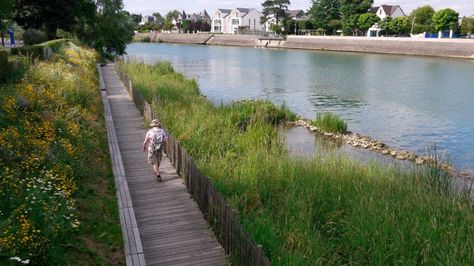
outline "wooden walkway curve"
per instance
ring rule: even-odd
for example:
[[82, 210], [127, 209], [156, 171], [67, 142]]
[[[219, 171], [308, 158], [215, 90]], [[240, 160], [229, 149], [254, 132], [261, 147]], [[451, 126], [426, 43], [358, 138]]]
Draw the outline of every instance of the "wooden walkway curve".
[[122, 228], [125, 222], [133, 223], [135, 217], [139, 236], [134, 238], [132, 229], [129, 238], [124, 232], [125, 250], [133, 254], [144, 255], [144, 261], [128, 259], [132, 257], [127, 255], [127, 265], [228, 265], [227, 258], [223, 249], [219, 244], [204, 218], [197, 205], [193, 200], [167, 157], [163, 159], [161, 170], [162, 182], [157, 182], [155, 178], [151, 167], [147, 164], [146, 153], [142, 152], [141, 147], [147, 128], [143, 119], [116, 73], [113, 64], [107, 64], [102, 70], [106, 91], [106, 96], [110, 109], [117, 140], [125, 177], [131, 201], [130, 206], [131, 210], [127, 212], [121, 212]]

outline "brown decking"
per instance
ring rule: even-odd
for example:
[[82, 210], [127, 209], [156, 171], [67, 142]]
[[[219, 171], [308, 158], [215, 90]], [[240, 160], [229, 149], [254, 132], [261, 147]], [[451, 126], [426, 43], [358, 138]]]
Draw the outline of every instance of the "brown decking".
[[[124, 197], [127, 206], [123, 206], [119, 198], [120, 207], [127, 207], [121, 211], [122, 229], [130, 233], [124, 233], [126, 255], [128, 265], [144, 265], [139, 255], [144, 254], [144, 259], [147, 265], [227, 265], [226, 257], [223, 249], [214, 237], [197, 205], [193, 200], [167, 157], [163, 159], [161, 170], [162, 182], [158, 183], [155, 178], [151, 167], [147, 164], [146, 153], [141, 151], [142, 143], [147, 128], [142, 117], [115, 72], [114, 66], [110, 64], [102, 68], [107, 93], [106, 97], [109, 103], [118, 145], [117, 149], [111, 148], [111, 152], [120, 152], [120, 156], [111, 155], [113, 163], [123, 163], [123, 182], [128, 188], [118, 186], [117, 196], [126, 195], [128, 190], [130, 195], [131, 203]], [[117, 182], [117, 173], [120, 177], [120, 169], [116, 170], [114, 166]], [[139, 230], [139, 236], [134, 236], [133, 232]], [[136, 228], [133, 221], [136, 217]], [[122, 159], [113, 159], [118, 157]]]

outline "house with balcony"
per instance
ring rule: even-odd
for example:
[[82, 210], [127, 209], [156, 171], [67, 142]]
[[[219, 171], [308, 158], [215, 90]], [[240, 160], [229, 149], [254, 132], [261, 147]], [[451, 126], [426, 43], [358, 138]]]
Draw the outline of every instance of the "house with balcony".
[[[388, 17], [397, 18], [397, 17], [406, 16], [406, 15], [402, 9], [399, 5], [380, 5], [382, 6], [378, 6], [372, 7], [369, 11], [370, 13], [374, 13], [375, 14], [382, 20], [383, 20]], [[377, 23], [367, 30], [367, 37], [379, 37], [379, 34], [382, 30]]]
[[218, 33], [235, 34], [240, 34], [243, 30], [258, 31], [262, 30], [262, 25], [260, 22], [260, 18], [262, 14], [257, 10], [252, 8], [237, 8], [233, 9], [218, 9], [214, 14], [212, 18], [211, 32]]

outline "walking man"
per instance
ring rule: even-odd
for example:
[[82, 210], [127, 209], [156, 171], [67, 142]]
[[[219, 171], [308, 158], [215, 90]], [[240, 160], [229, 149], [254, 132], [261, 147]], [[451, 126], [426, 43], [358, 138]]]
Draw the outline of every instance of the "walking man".
[[164, 129], [162, 129], [161, 123], [157, 119], [153, 119], [150, 125], [152, 127], [146, 134], [143, 144], [143, 151], [145, 152], [148, 145], [148, 163], [153, 165], [153, 169], [158, 181], [161, 181], [160, 168], [160, 164], [163, 156], [163, 152], [166, 146], [168, 136]]

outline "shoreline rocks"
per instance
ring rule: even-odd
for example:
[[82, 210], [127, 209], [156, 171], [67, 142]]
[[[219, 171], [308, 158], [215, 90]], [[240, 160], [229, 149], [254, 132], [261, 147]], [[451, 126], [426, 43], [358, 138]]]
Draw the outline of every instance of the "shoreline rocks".
[[[392, 148], [388, 146], [380, 140], [374, 139], [368, 136], [363, 136], [356, 133], [348, 132], [345, 134], [326, 132], [322, 131], [317, 127], [312, 125], [308, 122], [301, 118], [294, 122], [289, 122], [292, 126], [304, 127], [312, 132], [323, 136], [334, 141], [343, 141], [347, 144], [353, 147], [367, 149], [379, 153], [383, 155], [390, 156], [397, 160], [404, 160], [411, 161], [418, 165], [436, 163], [433, 159], [428, 156], [420, 156], [413, 152], [403, 151]], [[466, 171], [459, 171], [447, 163], [441, 163], [440, 167], [445, 170], [450, 174], [468, 179], [474, 179], [474, 176]]]

